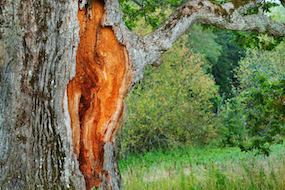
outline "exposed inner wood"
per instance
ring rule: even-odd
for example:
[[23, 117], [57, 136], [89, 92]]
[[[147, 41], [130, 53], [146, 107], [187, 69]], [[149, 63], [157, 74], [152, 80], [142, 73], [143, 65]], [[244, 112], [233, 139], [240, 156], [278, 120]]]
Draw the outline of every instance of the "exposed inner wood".
[[70, 82], [67, 88], [69, 113], [71, 118], [72, 137], [73, 141], [74, 151], [77, 155], [81, 170], [85, 178], [87, 190], [93, 187], [97, 187], [102, 181], [102, 176], [108, 177], [108, 172], [103, 171], [104, 151], [103, 147], [106, 142], [110, 142], [118, 129], [119, 120], [123, 113], [125, 103], [124, 98], [129, 88], [131, 80], [131, 71], [129, 67], [128, 55], [125, 47], [118, 42], [111, 27], [101, 27], [101, 21], [104, 11], [104, 2], [100, 0], [94, 0], [91, 7], [90, 4], [78, 12], [78, 17], [80, 24], [80, 42], [78, 48], [76, 62], [76, 75]]

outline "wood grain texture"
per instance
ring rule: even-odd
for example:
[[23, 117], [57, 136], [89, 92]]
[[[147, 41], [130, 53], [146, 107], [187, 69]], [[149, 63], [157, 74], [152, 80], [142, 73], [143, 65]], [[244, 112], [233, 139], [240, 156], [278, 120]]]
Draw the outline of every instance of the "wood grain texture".
[[85, 178], [87, 190], [94, 186], [96, 188], [103, 182], [103, 174], [107, 180], [109, 177], [108, 171], [103, 170], [104, 154], [104, 145], [108, 142], [113, 142], [113, 138], [119, 127], [119, 121], [124, 109], [124, 100], [126, 93], [130, 88], [131, 76], [131, 71], [129, 68], [128, 55], [124, 46], [118, 42], [111, 27], [101, 27], [101, 20], [104, 13], [104, 1], [96, 0], [91, 3], [93, 4], [83, 8], [78, 14], [80, 30], [79, 34], [80, 40], [78, 47], [76, 60], [77, 64], [76, 69], [76, 76], [70, 82], [68, 86], [68, 96], [69, 110], [71, 118], [72, 136], [74, 147], [74, 151], [77, 155], [80, 164], [80, 168]]

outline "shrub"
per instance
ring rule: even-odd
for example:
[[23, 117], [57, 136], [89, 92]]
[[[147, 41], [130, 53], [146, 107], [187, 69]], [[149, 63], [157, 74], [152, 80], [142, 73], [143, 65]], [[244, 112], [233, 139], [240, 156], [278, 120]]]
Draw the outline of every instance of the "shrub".
[[160, 148], [168, 148], [182, 144], [207, 144], [218, 135], [218, 130], [215, 126], [216, 120], [216, 116], [213, 110], [213, 103], [212, 99], [218, 95], [218, 89], [212, 77], [205, 72], [208, 66], [202, 55], [194, 54], [185, 47], [185, 40], [181, 39], [174, 46], [164, 57], [164, 63], [158, 68], [153, 68], [149, 67], [145, 74], [145, 80], [133, 88], [126, 100], [128, 107], [128, 114], [126, 114], [126, 120], [125, 125], [122, 129], [119, 138], [119, 145], [122, 152], [126, 151], [130, 152], [139, 151], [137, 152], [148, 151]]

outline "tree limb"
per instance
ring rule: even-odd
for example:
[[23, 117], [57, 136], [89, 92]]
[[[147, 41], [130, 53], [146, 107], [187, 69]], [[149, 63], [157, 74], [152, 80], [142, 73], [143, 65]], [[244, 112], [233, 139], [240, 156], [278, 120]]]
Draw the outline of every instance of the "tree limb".
[[197, 1], [192, 1], [185, 4], [176, 9], [168, 19], [153, 32], [144, 38], [145, 49], [150, 53], [148, 55], [150, 64], [154, 64], [165, 51], [171, 49], [173, 43], [182, 35], [186, 32], [189, 27], [195, 23], [200, 23], [212, 25], [224, 29], [238, 31], [255, 31], [259, 33], [265, 32], [272, 36], [281, 37], [285, 37], [285, 25], [274, 21], [270, 18], [261, 14], [255, 15], [242, 15], [249, 10], [258, 6], [262, 2], [261, 0], [251, 1], [244, 5], [240, 5], [231, 2], [221, 5], [205, 0], [195, 0]]
[[131, 0], [141, 7], [143, 7], [143, 4], [136, 0]]
[[[106, 9], [105, 16], [102, 22], [103, 25], [108, 25], [113, 27], [119, 41], [126, 46], [128, 51], [134, 72], [133, 77], [133, 83], [138, 82], [143, 76], [143, 72], [147, 64], [156, 65], [160, 65], [156, 63], [160, 59], [164, 52], [172, 48], [172, 44], [181, 36], [186, 32], [189, 27], [196, 23], [200, 23], [212, 25], [223, 29], [239, 31], [255, 31], [259, 33], [265, 32], [272, 36], [281, 37], [285, 37], [285, 24], [273, 21], [272, 19], [261, 14], [251, 15], [246, 15], [247, 11], [259, 6], [264, 0], [234, 0], [221, 5], [217, 3], [206, 0], [197, 0], [191, 1], [177, 8], [169, 17], [169, 18], [154, 31], [150, 34], [144, 37], [138, 36], [132, 33], [125, 25], [122, 18], [122, 12], [117, 10], [119, 9], [119, 5], [117, 1], [105, 0], [107, 4]], [[117, 11], [118, 15], [110, 14]], [[283, 3], [285, 0], [281, 0]]]

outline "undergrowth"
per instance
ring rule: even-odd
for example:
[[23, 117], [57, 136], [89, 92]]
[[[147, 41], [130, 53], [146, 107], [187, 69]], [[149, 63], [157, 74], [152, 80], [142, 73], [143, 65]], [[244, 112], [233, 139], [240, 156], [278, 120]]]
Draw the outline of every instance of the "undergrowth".
[[208, 147], [204, 148], [187, 147], [178, 150], [150, 152], [143, 155], [135, 155], [129, 156], [123, 160], [119, 161], [119, 165], [122, 173], [123, 183], [124, 189], [128, 190], [151, 189], [155, 190], [168, 189], [226, 189], [248, 189], [252, 190], [257, 189], [284, 189], [285, 185], [285, 162], [284, 145], [277, 145], [272, 148], [272, 154], [268, 157], [260, 156], [255, 156], [254, 153], [246, 153], [242, 152], [237, 148], [228, 148], [220, 149]]

